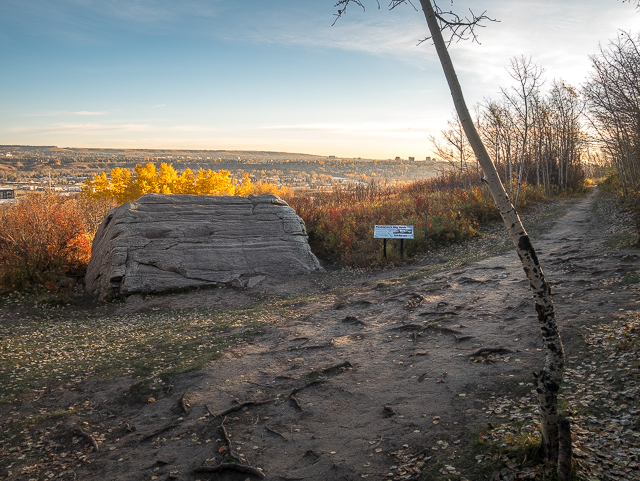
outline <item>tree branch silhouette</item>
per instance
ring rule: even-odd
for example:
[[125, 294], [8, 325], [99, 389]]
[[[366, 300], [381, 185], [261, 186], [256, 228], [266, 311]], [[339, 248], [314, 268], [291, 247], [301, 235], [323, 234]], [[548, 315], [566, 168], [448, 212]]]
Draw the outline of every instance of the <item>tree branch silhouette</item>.
[[[474, 42], [479, 43], [475, 28], [484, 28], [483, 22], [497, 22], [497, 20], [487, 16], [485, 11], [478, 15], [469, 9], [469, 15], [461, 16], [452, 11], [446, 11], [440, 8], [435, 1], [433, 4], [434, 12], [448, 47], [453, 42], [457, 42], [470, 39]], [[338, 9], [332, 26], [344, 15], [346, 14], [348, 6], [352, 3], [366, 10], [363, 0], [340, 0], [334, 6]], [[417, 12], [418, 9], [411, 0], [390, 0], [388, 7], [390, 11], [403, 4], [410, 4]], [[418, 45], [432, 38], [433, 37], [427, 37], [418, 41]], [[378, 9], [381, 9], [379, 0], [376, 0]]]

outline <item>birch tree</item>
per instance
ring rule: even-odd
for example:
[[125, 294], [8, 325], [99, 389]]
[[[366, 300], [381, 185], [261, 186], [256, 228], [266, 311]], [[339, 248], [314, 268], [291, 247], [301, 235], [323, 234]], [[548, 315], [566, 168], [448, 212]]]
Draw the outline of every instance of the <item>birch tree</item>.
[[[469, 17], [461, 17], [453, 12], [446, 12], [430, 0], [419, 0], [428, 26], [430, 37], [435, 47], [452, 96], [455, 108], [468, 140], [483, 171], [484, 176], [496, 205], [499, 210], [511, 239], [521, 261], [532, 292], [546, 355], [544, 367], [538, 372], [534, 373], [540, 415], [543, 453], [550, 462], [557, 463], [559, 450], [558, 409], [557, 397], [564, 370], [564, 350], [557, 326], [556, 313], [549, 284], [546, 280], [535, 250], [509, 197], [506, 192], [495, 167], [477, 131], [470, 114], [447, 47], [454, 40], [469, 38], [476, 39], [475, 28], [489, 18], [483, 14], [477, 15], [471, 12]], [[364, 9], [363, 0], [341, 0], [334, 5], [338, 8], [337, 18], [345, 14], [349, 4], [354, 3]], [[390, 9], [406, 2], [413, 4], [410, 0], [391, 0]], [[566, 472], [559, 472], [560, 479], [568, 479]]]
[[541, 78], [544, 70], [532, 62], [531, 58], [515, 57], [511, 61], [510, 75], [516, 82], [516, 87], [512, 88], [512, 92], [502, 88], [503, 96], [515, 112], [516, 116], [513, 122], [515, 128], [518, 132], [519, 141], [517, 151], [517, 159], [515, 163], [515, 179], [509, 179], [508, 182], [515, 182], [515, 192], [512, 196], [514, 207], [517, 207], [527, 165], [527, 157], [529, 153], [529, 143], [533, 126], [534, 105], [538, 99], [539, 89], [542, 82]]
[[592, 71], [583, 90], [586, 98], [591, 121], [604, 151], [606, 151], [621, 180], [625, 195], [633, 191], [640, 180], [640, 34], [636, 39], [624, 32], [606, 48], [601, 47], [599, 54], [592, 56]]

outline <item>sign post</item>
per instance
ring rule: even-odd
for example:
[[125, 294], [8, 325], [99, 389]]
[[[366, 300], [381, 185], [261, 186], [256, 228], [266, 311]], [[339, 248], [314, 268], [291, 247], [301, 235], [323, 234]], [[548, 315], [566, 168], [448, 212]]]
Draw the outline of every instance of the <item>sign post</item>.
[[400, 252], [402, 259], [404, 255], [404, 239], [414, 239], [414, 225], [375, 225], [374, 232], [374, 238], [383, 238], [383, 255], [386, 259], [386, 251], [387, 239], [400, 239]]

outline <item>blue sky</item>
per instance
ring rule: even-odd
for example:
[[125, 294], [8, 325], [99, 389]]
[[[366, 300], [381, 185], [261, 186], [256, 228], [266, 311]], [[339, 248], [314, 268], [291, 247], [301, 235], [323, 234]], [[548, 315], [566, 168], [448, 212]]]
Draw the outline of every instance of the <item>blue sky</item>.
[[[368, 158], [423, 157], [431, 154], [429, 138], [444, 128], [454, 109], [431, 43], [415, 44], [427, 34], [424, 16], [407, 5], [389, 12], [383, 0], [379, 11], [374, 0], [369, 0], [366, 12], [354, 7], [333, 27], [334, 0], [1, 0], [0, 5], [0, 144], [56, 145], [63, 147], [101, 147], [269, 150]], [[488, 24], [480, 33], [481, 44], [457, 43], [450, 50], [470, 106], [510, 85], [506, 67], [513, 56], [529, 56], [546, 69], [547, 84], [557, 77], [579, 87], [589, 71], [589, 56], [621, 30], [640, 33], [640, 14], [632, 5], [613, 0], [540, 0], [536, 1], [460, 0], [453, 5], [457, 11], [484, 11], [501, 22]]]

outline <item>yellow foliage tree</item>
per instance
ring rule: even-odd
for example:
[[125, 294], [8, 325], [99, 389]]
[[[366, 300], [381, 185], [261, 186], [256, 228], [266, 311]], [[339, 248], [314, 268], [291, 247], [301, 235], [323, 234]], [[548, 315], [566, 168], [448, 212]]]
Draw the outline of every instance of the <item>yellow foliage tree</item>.
[[[177, 193], [179, 185], [179, 176], [171, 164], [161, 163], [157, 177], [156, 191], [155, 189], [154, 192], [165, 194]], [[150, 166], [154, 164], [146, 164]]]
[[237, 188], [237, 195], [242, 196], [247, 196], [252, 193], [252, 187], [253, 185], [249, 175], [250, 174], [244, 173], [242, 182], [241, 183]]
[[222, 170], [218, 172], [201, 169], [195, 175], [188, 167], [179, 175], [171, 164], [162, 163], [158, 169], [152, 162], [143, 165], [136, 165], [133, 175], [129, 169], [117, 167], [110, 171], [110, 181], [105, 172], [94, 175], [94, 179], [87, 179], [83, 185], [83, 192], [91, 198], [114, 198], [120, 203], [134, 200], [147, 193], [214, 195], [242, 196], [267, 194], [286, 195], [291, 191], [286, 188], [280, 188], [272, 184], [260, 181], [256, 183], [252, 182], [249, 174], [245, 173], [241, 181], [233, 180], [229, 171]]
[[135, 198], [148, 193], [158, 192], [158, 173], [155, 164], [148, 163], [144, 166], [136, 165], [135, 170], [134, 191], [136, 195]]
[[176, 193], [185, 194], [196, 194], [195, 177], [191, 169], [187, 168], [183, 172], [180, 177], [179, 180]]
[[204, 169], [200, 169], [195, 180], [195, 193], [202, 195], [240, 195], [242, 194], [237, 194], [236, 189], [230, 176], [230, 172], [222, 170], [218, 172], [210, 170], [204, 171]]
[[120, 203], [125, 203], [128, 199], [129, 193], [128, 191], [131, 185], [131, 173], [128, 169], [117, 167], [111, 171], [110, 196], [116, 199]]
[[111, 196], [110, 188], [110, 184], [105, 173], [97, 174], [92, 181], [91, 188], [96, 192], [103, 194], [102, 196], [107, 197]]

